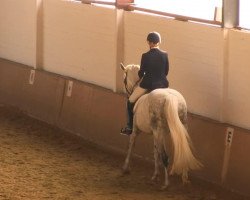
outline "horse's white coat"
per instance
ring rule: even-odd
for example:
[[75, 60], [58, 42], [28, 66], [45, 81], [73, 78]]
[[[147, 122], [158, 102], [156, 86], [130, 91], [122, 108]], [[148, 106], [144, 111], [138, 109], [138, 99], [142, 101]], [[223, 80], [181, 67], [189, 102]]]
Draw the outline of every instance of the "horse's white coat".
[[[157, 89], [139, 98], [134, 108], [134, 119], [133, 132], [130, 137], [129, 147], [123, 170], [125, 172], [129, 171], [129, 162], [136, 136], [140, 133], [146, 133], [153, 134], [154, 140], [154, 147], [155, 169], [152, 179], [156, 180], [159, 174], [160, 160], [168, 162], [164, 164], [165, 170], [165, 177], [164, 188], [168, 187], [168, 166], [170, 169], [170, 173], [182, 174], [183, 183], [188, 182], [188, 171], [191, 170], [197, 169], [202, 165], [194, 156], [191, 149], [191, 141], [187, 131], [187, 106], [184, 98], [178, 91], [167, 88], [165, 89]], [[139, 78], [137, 74], [139, 69], [139, 65], [129, 65], [124, 68], [123, 69], [126, 75], [127, 90], [131, 94], [133, 89], [137, 86]]]

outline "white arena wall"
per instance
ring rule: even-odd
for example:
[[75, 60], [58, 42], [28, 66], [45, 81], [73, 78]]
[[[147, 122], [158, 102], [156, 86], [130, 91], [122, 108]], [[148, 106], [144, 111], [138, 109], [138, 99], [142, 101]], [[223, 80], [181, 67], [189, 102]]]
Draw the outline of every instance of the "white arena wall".
[[44, 70], [71, 77], [84, 81], [102, 86], [110, 89], [115, 90], [116, 56], [116, 44], [117, 40], [116, 29], [116, 10], [99, 7], [94, 7], [89, 5], [85, 5], [74, 2], [53, 0], [43, 0], [43, 54], [42, 67]]
[[20, 1], [16, 0], [1, 0], [0, 5], [0, 57], [15, 61], [24, 64], [31, 66], [36, 66], [36, 31], [37, 9], [37, 2], [33, 0], [24, 0]]
[[250, 32], [238, 31], [239, 30], [229, 31], [229, 36], [227, 39], [228, 46], [227, 53], [227, 64], [224, 71], [225, 77], [226, 86], [224, 91], [225, 93], [225, 98], [223, 103], [226, 105], [225, 113], [225, 117], [228, 122], [244, 128], [250, 129], [250, 119], [249, 115], [250, 111], [250, 86], [249, 88], [250, 82], [250, 36]]

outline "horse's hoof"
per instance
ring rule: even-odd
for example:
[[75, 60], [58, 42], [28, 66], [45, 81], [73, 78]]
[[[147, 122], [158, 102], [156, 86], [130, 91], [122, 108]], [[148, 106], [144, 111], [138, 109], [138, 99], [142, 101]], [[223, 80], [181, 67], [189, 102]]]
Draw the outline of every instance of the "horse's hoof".
[[164, 185], [159, 189], [162, 191], [163, 191], [167, 190], [169, 185]]
[[183, 185], [190, 185], [192, 183], [188, 180], [184, 180], [186, 181], [183, 181]]
[[152, 182], [156, 183], [160, 181], [160, 180], [159, 176], [153, 176], [151, 179]]
[[122, 175], [125, 175], [130, 174], [130, 170], [128, 169], [124, 169], [123, 167], [122, 171]]

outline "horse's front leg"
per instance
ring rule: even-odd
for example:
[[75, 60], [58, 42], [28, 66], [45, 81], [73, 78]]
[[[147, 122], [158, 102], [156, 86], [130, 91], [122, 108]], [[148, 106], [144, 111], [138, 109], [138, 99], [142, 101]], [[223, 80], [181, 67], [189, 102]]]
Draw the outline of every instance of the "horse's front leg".
[[123, 174], [129, 173], [130, 169], [129, 168], [129, 164], [132, 152], [132, 150], [134, 146], [136, 137], [137, 137], [137, 134], [134, 130], [133, 132], [130, 136], [129, 141], [129, 145], [127, 154], [124, 165], [123, 166]]

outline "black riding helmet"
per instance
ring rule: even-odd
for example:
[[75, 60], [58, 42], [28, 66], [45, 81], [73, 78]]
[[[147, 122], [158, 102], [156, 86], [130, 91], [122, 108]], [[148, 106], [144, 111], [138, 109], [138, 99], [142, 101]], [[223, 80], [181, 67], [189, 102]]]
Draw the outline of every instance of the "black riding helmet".
[[155, 44], [162, 42], [161, 41], [161, 37], [159, 33], [157, 32], [150, 32], [147, 37], [147, 41], [151, 42]]

